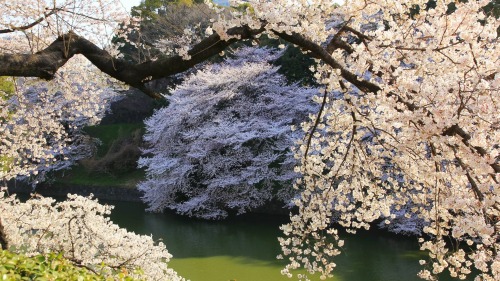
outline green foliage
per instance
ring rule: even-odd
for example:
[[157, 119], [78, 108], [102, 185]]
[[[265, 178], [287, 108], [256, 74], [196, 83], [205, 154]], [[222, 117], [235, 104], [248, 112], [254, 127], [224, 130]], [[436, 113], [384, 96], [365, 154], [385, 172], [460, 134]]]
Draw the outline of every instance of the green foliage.
[[143, 129], [144, 123], [133, 123], [129, 124], [118, 124], [100, 125], [87, 127], [83, 130], [89, 135], [102, 141], [95, 156], [91, 158], [82, 160], [68, 172], [64, 172], [64, 175], [60, 174], [55, 175], [57, 184], [68, 185], [95, 186], [101, 186], [105, 187], [116, 186], [135, 188], [136, 183], [144, 179], [144, 170], [137, 169], [136, 162], [140, 155], [140, 147], [142, 140]]
[[136, 163], [140, 156], [141, 152], [139, 148], [142, 142], [143, 127], [136, 124], [115, 124], [96, 127], [92, 127], [94, 132], [89, 134], [102, 140], [103, 144], [94, 158], [82, 160], [81, 163], [89, 172], [98, 173], [104, 173], [116, 176], [130, 173], [135, 171], [137, 167]]
[[136, 280], [129, 276], [127, 270], [118, 270], [111, 276], [106, 277], [95, 273], [86, 268], [76, 266], [70, 261], [64, 258], [62, 254], [51, 253], [44, 255], [38, 255], [31, 257], [0, 249], [0, 276], [1, 280], [28, 280], [47, 281], [51, 280], [64, 281], [77, 281], [112, 280], [131, 281]]
[[[124, 55], [124, 59], [134, 62], [143, 62], [155, 58], [162, 58], [165, 54], [165, 50], [173, 50], [181, 44], [177, 40], [184, 36], [184, 32], [187, 28], [193, 31], [199, 36], [204, 36], [205, 29], [210, 25], [210, 20], [216, 14], [205, 5], [203, 0], [145, 0], [139, 5], [132, 8], [131, 14], [142, 18], [139, 28], [140, 31], [135, 30], [126, 34], [126, 39], [120, 36], [116, 36], [112, 41], [115, 44], [119, 44], [118, 50]], [[156, 43], [161, 39], [168, 39], [172, 41], [159, 47]], [[122, 31], [131, 26], [121, 26]]]
[[233, 8], [239, 11], [240, 12], [244, 13], [249, 12], [250, 14], [254, 14], [254, 8], [249, 4], [251, 3], [243, 3]]
[[99, 148], [96, 155], [101, 157], [105, 155], [112, 148], [113, 144], [118, 140], [122, 139], [129, 138], [135, 134], [137, 134], [137, 131], [143, 131], [144, 123], [132, 123], [130, 124], [118, 124], [102, 125], [92, 126], [84, 128], [84, 131], [90, 136], [99, 139], [102, 143]]
[[140, 15], [144, 18], [152, 19], [156, 19], [159, 15], [159, 11], [163, 9], [168, 5], [182, 5], [191, 6], [194, 4], [199, 4], [204, 3], [204, 0], [143, 0], [140, 5], [132, 7], [131, 15], [136, 16]]
[[137, 170], [127, 173], [115, 174], [113, 170], [106, 173], [99, 171], [94, 171], [88, 168], [84, 165], [75, 165], [70, 171], [60, 172], [54, 175], [55, 178], [52, 184], [55, 186], [87, 186], [107, 188], [110, 187], [117, 187], [130, 189], [134, 189], [139, 182], [145, 179], [145, 172], [142, 170]]
[[[15, 86], [12, 77], [0, 76], [0, 100], [7, 100], [14, 94], [15, 90]], [[14, 160], [12, 157], [9, 157], [5, 155], [0, 155], [0, 171], [3, 172], [8, 173], [11, 168], [13, 164]], [[6, 120], [4, 118], [0, 118], [0, 122], [1, 122]], [[6, 117], [9, 118], [11, 117]]]
[[276, 59], [275, 65], [281, 66], [278, 72], [286, 76], [287, 80], [291, 82], [297, 82], [304, 86], [311, 86], [316, 84], [313, 74], [309, 68], [314, 65], [314, 61], [309, 55], [303, 54], [301, 50], [297, 47], [289, 45], [281, 57], [277, 61]]
[[[0, 250], [0, 276], [2, 280], [73, 280], [83, 281], [92, 280], [106, 280], [106, 278], [96, 274], [84, 268], [76, 267], [69, 261], [63, 258], [61, 254], [57, 254], [51, 253], [47, 255], [39, 255], [32, 257], [28, 257], [24, 255], [12, 253], [6, 250]], [[123, 275], [122, 277], [117, 276], [119, 280], [132, 280], [131, 278]]]
[[14, 159], [13, 157], [9, 157], [5, 155], [0, 155], [0, 171], [5, 172], [3, 173], [8, 173], [13, 165], [14, 163]]

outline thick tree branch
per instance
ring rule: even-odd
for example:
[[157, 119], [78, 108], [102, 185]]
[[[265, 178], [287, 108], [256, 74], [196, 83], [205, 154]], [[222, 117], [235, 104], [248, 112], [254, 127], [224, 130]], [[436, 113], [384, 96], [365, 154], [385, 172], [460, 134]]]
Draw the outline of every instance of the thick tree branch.
[[[473, 146], [468, 142], [471, 138], [471, 136], [460, 127], [456, 124], [455, 124], [443, 131], [443, 135], [446, 136], [452, 136], [457, 135], [461, 137], [462, 143], [468, 147], [473, 151], [483, 157], [487, 154], [487, 151], [482, 147], [477, 146]], [[493, 169], [495, 173], [500, 173], [500, 166], [496, 163], [491, 163], [490, 165], [492, 169]]]
[[349, 54], [351, 54], [355, 51], [354, 50], [351, 45], [343, 41], [339, 38], [337, 37], [333, 37], [328, 44], [326, 48], [326, 51], [331, 54], [335, 49], [340, 48], [344, 50]]
[[234, 38], [226, 41], [220, 39], [219, 35], [215, 34], [205, 39], [193, 47], [188, 53], [191, 58], [187, 60], [177, 56], [136, 64], [112, 57], [108, 52], [100, 48], [88, 40], [72, 32], [59, 37], [45, 49], [34, 54], [0, 54], [0, 76], [38, 77], [45, 79], [52, 79], [59, 68], [66, 64], [71, 57], [77, 54], [82, 54], [97, 67], [105, 73], [116, 79], [141, 90], [153, 98], [160, 98], [160, 95], [149, 90], [144, 84], [148, 81], [165, 77], [185, 71], [219, 53], [231, 44], [239, 40], [251, 38], [264, 30], [252, 30], [244, 26], [230, 29], [227, 33], [233, 36], [237, 36], [241, 39]]
[[[221, 40], [220, 35], [214, 34], [198, 43], [188, 53], [191, 58], [187, 60], [177, 56], [136, 64], [112, 57], [108, 52], [100, 48], [88, 40], [72, 32], [59, 37], [45, 49], [34, 54], [0, 54], [0, 76], [38, 77], [45, 79], [52, 79], [59, 68], [66, 64], [69, 59], [76, 54], [82, 54], [103, 72], [118, 80], [141, 90], [153, 98], [160, 98], [160, 95], [149, 90], [144, 84], [148, 81], [166, 77], [185, 71], [219, 53], [231, 44], [237, 41], [250, 38], [264, 31], [264, 28], [253, 30], [245, 26], [232, 28], [227, 31], [228, 35], [238, 37], [227, 40]], [[359, 80], [358, 76], [350, 72], [339, 64], [325, 49], [300, 35], [295, 33], [291, 35], [275, 32], [280, 37], [311, 52], [313, 56], [318, 57], [334, 68], [341, 70], [341, 75], [348, 81], [356, 86], [361, 90], [367, 92], [376, 92], [380, 89], [377, 85], [365, 80]]]

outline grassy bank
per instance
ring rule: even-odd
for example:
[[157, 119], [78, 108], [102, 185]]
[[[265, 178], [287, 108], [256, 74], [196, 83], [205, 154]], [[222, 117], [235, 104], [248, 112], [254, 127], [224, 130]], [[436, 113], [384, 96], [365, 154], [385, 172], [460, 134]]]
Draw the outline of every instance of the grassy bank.
[[121, 124], [99, 125], [85, 128], [84, 131], [90, 136], [99, 139], [101, 143], [98, 147], [94, 156], [90, 158], [81, 160], [69, 170], [62, 171], [55, 174], [52, 185], [59, 186], [92, 186], [134, 188], [138, 182], [144, 179], [145, 171], [136, 168], [136, 162], [140, 154], [140, 149], [144, 127], [143, 123], [123, 123]]

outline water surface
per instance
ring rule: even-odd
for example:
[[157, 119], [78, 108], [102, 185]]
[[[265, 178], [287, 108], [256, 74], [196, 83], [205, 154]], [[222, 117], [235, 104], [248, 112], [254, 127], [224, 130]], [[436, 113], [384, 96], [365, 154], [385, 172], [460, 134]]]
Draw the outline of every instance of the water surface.
[[[155, 239], [162, 239], [170, 252], [174, 257], [168, 264], [182, 276], [193, 281], [271, 281], [292, 280], [280, 274], [280, 270], [284, 267], [284, 262], [275, 258], [281, 252], [276, 238], [281, 234], [278, 228], [287, 218], [264, 215], [254, 215], [216, 222], [191, 219], [170, 214], [157, 214], [145, 213], [142, 203], [108, 202], [116, 206], [112, 215], [112, 220], [121, 226], [140, 234], [152, 234]], [[345, 245], [342, 254], [337, 257], [337, 269], [334, 277], [327, 280], [346, 281], [414, 281], [421, 280], [416, 275], [421, 268], [417, 261], [425, 257], [425, 253], [418, 251], [417, 239], [392, 235], [381, 231], [372, 231], [349, 235], [344, 234]], [[440, 280], [455, 280], [444, 275]], [[320, 280], [316, 277], [312, 280]]]

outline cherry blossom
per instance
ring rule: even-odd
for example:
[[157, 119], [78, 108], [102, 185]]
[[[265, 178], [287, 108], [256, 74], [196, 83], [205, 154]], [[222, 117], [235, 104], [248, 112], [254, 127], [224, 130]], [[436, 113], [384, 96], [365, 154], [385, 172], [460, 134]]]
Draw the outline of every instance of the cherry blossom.
[[[69, 21], [62, 16], [52, 17], [62, 11], [33, 0], [21, 7], [19, 1], [12, 1], [7, 10], [0, 10], [0, 29], [8, 36], [2, 36], [0, 75], [52, 78], [60, 67], [71, 60], [67, 54], [83, 54], [103, 72], [154, 97], [160, 97], [146, 86], [146, 82], [182, 72], [225, 50], [229, 45], [242, 40], [257, 42], [262, 34], [295, 44], [318, 61], [314, 68], [316, 80], [323, 85], [322, 93], [315, 98], [320, 110], [301, 126], [306, 137], [297, 141], [294, 152], [301, 164], [294, 169], [303, 176], [295, 182], [300, 195], [295, 201], [298, 211], [283, 228], [284, 235], [280, 239], [284, 257], [289, 263], [282, 273], [292, 275], [292, 269], [303, 267], [311, 274], [317, 272], [324, 278], [331, 275], [336, 265], [333, 258], [340, 253], [343, 242], [334, 225], [334, 220], [351, 232], [368, 227], [381, 220], [390, 224], [403, 209], [405, 216], [422, 220], [421, 249], [428, 252], [430, 258], [421, 261], [423, 268], [419, 276], [432, 281], [443, 271], [463, 279], [476, 270], [476, 280], [500, 280], [500, 201], [499, 194], [500, 168], [499, 164], [500, 122], [500, 71], [498, 37], [499, 20], [485, 8], [491, 1], [431, 1], [425, 0], [379, 1], [353, 0], [339, 6], [331, 0], [250, 0], [245, 11], [233, 9], [230, 15], [223, 8], [211, 5], [219, 13], [206, 37], [198, 43], [178, 50], [182, 54], [133, 65], [113, 56], [91, 34], [85, 33], [86, 23], [103, 19], [100, 13], [89, 13], [82, 24], [73, 9]], [[48, 63], [47, 57], [57, 58], [56, 63]], [[300, 275], [298, 279], [307, 279], [307, 275]]]

